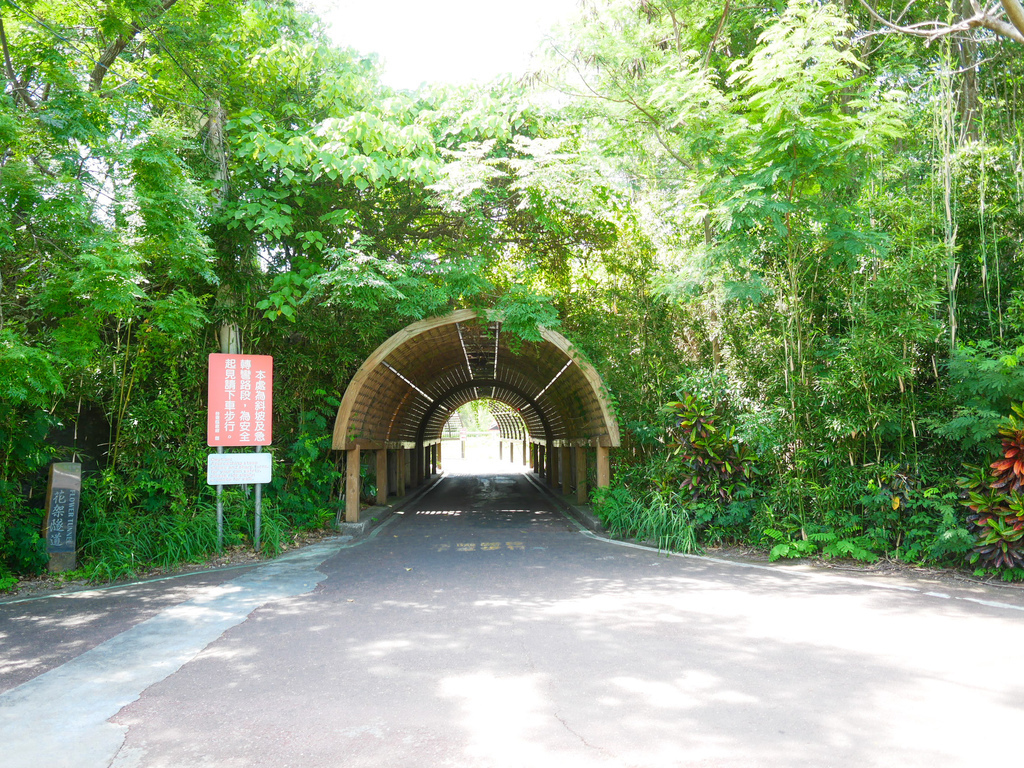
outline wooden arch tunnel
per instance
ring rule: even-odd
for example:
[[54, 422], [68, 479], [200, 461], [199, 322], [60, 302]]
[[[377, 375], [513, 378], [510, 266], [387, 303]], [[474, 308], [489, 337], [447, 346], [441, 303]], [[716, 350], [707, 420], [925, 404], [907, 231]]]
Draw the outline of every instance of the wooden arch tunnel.
[[511, 407], [524, 424], [532, 465], [537, 473], [568, 495], [575, 477], [576, 496], [581, 503], [586, 498], [587, 456], [591, 448], [595, 455], [597, 485], [609, 484], [609, 449], [620, 445], [618, 424], [598, 373], [561, 334], [540, 327], [541, 342], [528, 342], [502, 334], [501, 320], [488, 320], [473, 310], [464, 310], [411, 324], [380, 345], [362, 364], [347, 388], [338, 411], [333, 434], [333, 449], [347, 452], [346, 521], [359, 521], [360, 451], [376, 451], [379, 502], [384, 503], [390, 489], [402, 495], [408, 485], [415, 486], [437, 471], [441, 433], [452, 412], [467, 403], [485, 397]]

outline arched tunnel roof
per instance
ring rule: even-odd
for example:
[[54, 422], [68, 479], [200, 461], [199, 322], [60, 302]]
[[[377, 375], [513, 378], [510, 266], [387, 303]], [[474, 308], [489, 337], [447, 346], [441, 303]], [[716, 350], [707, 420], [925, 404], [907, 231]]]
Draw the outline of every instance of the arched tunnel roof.
[[489, 404], [489, 410], [498, 428], [500, 439], [509, 439], [520, 440], [528, 437], [528, 429], [519, 411], [506, 404], [491, 400]]
[[561, 334], [540, 327], [540, 343], [511, 339], [502, 334], [500, 320], [486, 321], [473, 310], [462, 310], [447, 316], [415, 322], [387, 340], [364, 362], [348, 386], [338, 412], [333, 435], [333, 449], [407, 447], [439, 440], [445, 420], [460, 406], [479, 398], [491, 398], [508, 405], [520, 414], [534, 442], [552, 441], [559, 444], [619, 446], [618, 424], [598, 374]]

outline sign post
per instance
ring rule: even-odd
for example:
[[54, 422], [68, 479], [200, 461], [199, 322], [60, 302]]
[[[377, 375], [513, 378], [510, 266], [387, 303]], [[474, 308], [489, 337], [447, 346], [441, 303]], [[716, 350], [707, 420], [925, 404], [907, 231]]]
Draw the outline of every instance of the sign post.
[[46, 538], [50, 572], [60, 572], [74, 569], [76, 565], [76, 533], [81, 491], [81, 463], [62, 462], [51, 464], [46, 499]]
[[215, 353], [209, 355], [208, 369], [209, 373], [208, 397], [207, 443], [219, 452], [208, 457], [208, 483], [218, 487], [218, 549], [223, 545], [223, 506], [221, 502], [222, 486], [228, 484], [255, 484], [255, 511], [254, 544], [258, 552], [260, 544], [262, 483], [270, 481], [271, 456], [259, 464], [266, 467], [266, 472], [247, 480], [230, 480], [210, 470], [215, 465], [221, 468], [240, 464], [235, 457], [249, 454], [223, 454], [223, 448], [253, 446], [259, 454], [263, 447], [272, 444], [272, 400], [273, 358], [268, 356]]

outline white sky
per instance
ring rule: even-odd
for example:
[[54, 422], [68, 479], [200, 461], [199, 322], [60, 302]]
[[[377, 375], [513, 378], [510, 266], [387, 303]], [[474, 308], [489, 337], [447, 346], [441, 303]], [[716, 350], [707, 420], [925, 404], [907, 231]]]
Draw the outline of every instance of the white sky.
[[412, 89], [424, 82], [467, 83], [473, 81], [485, 82], [502, 73], [518, 75], [527, 70], [531, 54], [554, 24], [569, 17], [576, 11], [578, 0], [518, 0], [514, 2], [499, 2], [495, 0], [341, 0], [307, 0], [328, 26], [333, 39], [341, 46], [350, 46], [364, 53], [378, 52], [384, 64], [383, 82], [400, 89]]

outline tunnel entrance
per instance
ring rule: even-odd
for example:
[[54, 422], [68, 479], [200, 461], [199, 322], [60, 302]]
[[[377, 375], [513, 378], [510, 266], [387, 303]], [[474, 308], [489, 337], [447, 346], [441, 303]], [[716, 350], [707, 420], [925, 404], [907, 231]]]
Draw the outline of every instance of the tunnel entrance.
[[609, 448], [620, 446], [618, 424], [599, 374], [560, 333], [539, 327], [541, 342], [524, 341], [502, 334], [502, 320], [483, 317], [473, 310], [464, 310], [411, 324], [380, 345], [362, 364], [347, 388], [338, 411], [333, 434], [333, 449], [346, 452], [346, 521], [359, 521], [360, 469], [361, 450], [376, 452], [378, 503], [383, 503], [392, 489], [400, 495], [437, 473], [444, 430], [453, 413], [468, 402], [485, 399], [505, 405], [522, 422], [524, 435], [507, 438], [525, 449], [527, 465], [548, 483], [569, 494], [574, 488], [580, 501], [586, 498], [588, 469], [593, 466], [598, 487], [609, 483]]

